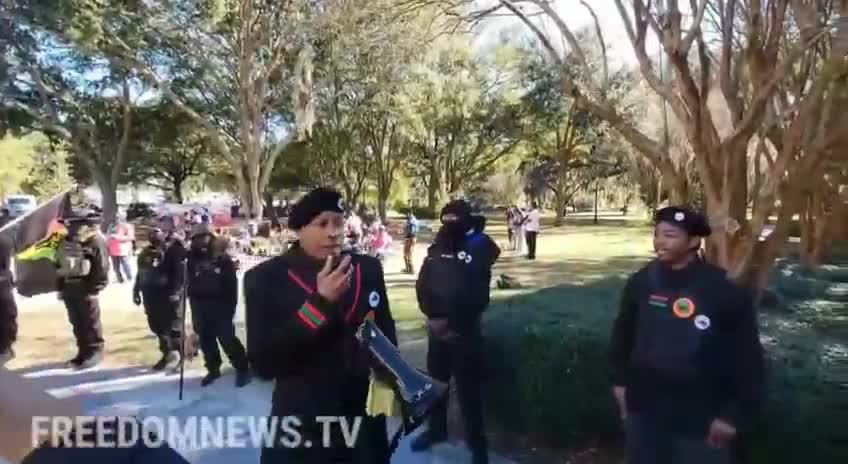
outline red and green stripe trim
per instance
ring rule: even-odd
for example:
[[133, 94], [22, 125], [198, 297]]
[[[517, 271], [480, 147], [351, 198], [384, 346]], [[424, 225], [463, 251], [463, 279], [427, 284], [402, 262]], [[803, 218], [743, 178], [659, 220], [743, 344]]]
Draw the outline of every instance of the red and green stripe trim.
[[313, 329], [318, 329], [326, 320], [322, 313], [310, 303], [307, 302], [302, 305], [297, 314], [302, 321], [308, 326]]
[[667, 307], [669, 298], [665, 296], [653, 294], [649, 298], [649, 304], [653, 306], [660, 307]]

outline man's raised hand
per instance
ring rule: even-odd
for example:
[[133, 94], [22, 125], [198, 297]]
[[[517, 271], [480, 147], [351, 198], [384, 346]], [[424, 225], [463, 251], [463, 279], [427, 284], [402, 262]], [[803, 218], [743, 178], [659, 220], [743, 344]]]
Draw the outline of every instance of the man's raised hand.
[[347, 290], [350, 286], [353, 267], [350, 265], [351, 259], [350, 255], [346, 255], [337, 266], [333, 269], [332, 256], [328, 256], [324, 266], [317, 276], [317, 290], [319, 294], [331, 302], [336, 302]]

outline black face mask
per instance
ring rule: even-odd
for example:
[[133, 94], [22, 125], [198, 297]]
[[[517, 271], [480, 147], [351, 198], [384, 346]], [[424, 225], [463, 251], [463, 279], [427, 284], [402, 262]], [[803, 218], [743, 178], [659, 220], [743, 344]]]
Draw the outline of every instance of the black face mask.
[[199, 236], [201, 237], [196, 237], [191, 240], [191, 249], [196, 252], [203, 253], [209, 253], [211, 249], [211, 241], [208, 236]]

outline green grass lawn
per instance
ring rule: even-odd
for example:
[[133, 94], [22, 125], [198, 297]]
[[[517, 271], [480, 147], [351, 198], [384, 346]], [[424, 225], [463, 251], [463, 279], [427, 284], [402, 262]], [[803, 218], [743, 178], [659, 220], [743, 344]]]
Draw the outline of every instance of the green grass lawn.
[[[520, 290], [492, 292], [495, 303], [509, 297], [555, 285], [587, 283], [610, 275], [625, 274], [650, 254], [650, 232], [641, 221], [617, 216], [602, 217], [599, 225], [593, 225], [590, 217], [581, 216], [570, 217], [564, 227], [551, 227], [552, 218], [546, 218], [538, 242], [537, 260], [531, 262], [508, 249], [506, 229], [503, 220], [491, 219], [487, 230], [504, 251], [494, 270], [494, 276], [504, 273], [517, 278], [527, 287]], [[65, 360], [74, 355], [75, 347], [64, 307], [52, 294], [32, 298], [19, 298], [20, 314], [19, 318], [20, 334], [16, 348], [17, 358], [7, 365], [12, 369]], [[151, 364], [158, 359], [156, 339], [149, 333], [143, 309], [132, 304], [130, 284], [111, 284], [101, 295], [102, 319], [106, 341], [105, 364], [112, 366], [134, 366]], [[418, 310], [414, 290], [414, 277], [399, 272], [402, 267], [401, 244], [397, 243], [396, 251], [386, 262], [386, 278], [392, 311], [399, 329], [401, 342], [422, 337], [423, 318]], [[430, 239], [430, 233], [425, 231], [416, 248], [416, 260], [420, 263]], [[243, 308], [239, 308], [236, 318], [239, 335], [244, 339]], [[194, 367], [200, 367], [201, 363], [195, 362]]]

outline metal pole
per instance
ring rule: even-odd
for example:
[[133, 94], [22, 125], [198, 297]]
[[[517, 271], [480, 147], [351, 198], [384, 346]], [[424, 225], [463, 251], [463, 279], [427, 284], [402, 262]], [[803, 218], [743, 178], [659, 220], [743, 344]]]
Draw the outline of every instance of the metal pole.
[[182, 261], [182, 271], [183, 279], [181, 293], [181, 323], [180, 352], [180, 368], [179, 391], [179, 399], [181, 402], [183, 398], [184, 384], [185, 348], [187, 339], [186, 335], [187, 285], [188, 280], [187, 263], [187, 258]]

